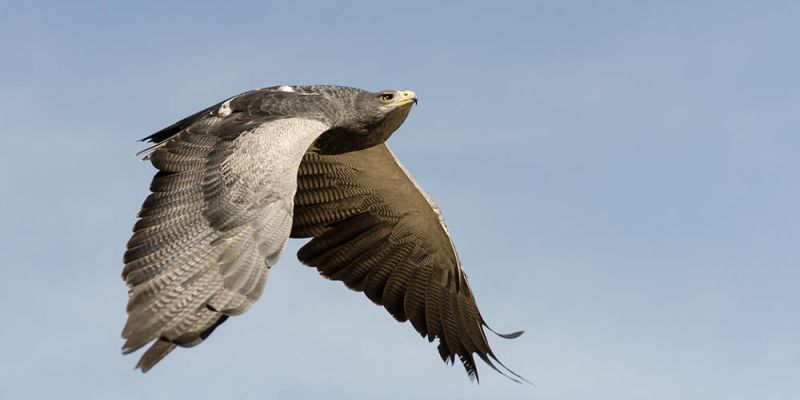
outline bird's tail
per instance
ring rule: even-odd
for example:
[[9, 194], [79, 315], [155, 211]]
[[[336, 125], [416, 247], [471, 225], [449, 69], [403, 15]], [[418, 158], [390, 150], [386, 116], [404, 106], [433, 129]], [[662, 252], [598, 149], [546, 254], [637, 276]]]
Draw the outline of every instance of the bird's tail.
[[146, 372], [167, 355], [176, 347], [176, 344], [159, 339], [143, 354], [136, 366], [139, 369], [144, 373]]

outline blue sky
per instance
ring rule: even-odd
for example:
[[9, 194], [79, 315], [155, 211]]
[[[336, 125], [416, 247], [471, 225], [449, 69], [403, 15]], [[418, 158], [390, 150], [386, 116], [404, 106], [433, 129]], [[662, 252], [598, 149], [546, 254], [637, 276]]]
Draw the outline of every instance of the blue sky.
[[[0, 363], [0, 398], [134, 399], [246, 397], [285, 398], [352, 398], [657, 399], [787, 399], [800, 390], [799, 246], [800, 52], [800, 6], [795, 2], [684, 1], [670, 2], [555, 1], [499, 2], [259, 2], [220, 2], [27, 2], [4, 7], [0, 20], [0, 105], [4, 223], [0, 231], [4, 260], [0, 291], [5, 306]], [[293, 242], [271, 275], [262, 299], [248, 314], [229, 320], [201, 347], [176, 351], [146, 376], [132, 370], [137, 358], [119, 354], [127, 291], [119, 277], [123, 247], [154, 170], [133, 154], [144, 147], [135, 141], [182, 117], [233, 94], [264, 85], [338, 83], [373, 90], [391, 88], [416, 90], [421, 102], [389, 144], [444, 211], [484, 315], [500, 331], [527, 330], [524, 336], [510, 341], [489, 337], [500, 359], [538, 386], [515, 385], [483, 367], [481, 385], [471, 384], [461, 368], [442, 366], [434, 346], [359, 295], [299, 264], [293, 254], [302, 242]]]

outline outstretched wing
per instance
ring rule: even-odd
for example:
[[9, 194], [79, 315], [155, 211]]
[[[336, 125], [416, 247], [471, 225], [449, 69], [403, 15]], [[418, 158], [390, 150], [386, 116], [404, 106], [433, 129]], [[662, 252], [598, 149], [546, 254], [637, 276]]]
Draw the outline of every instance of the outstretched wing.
[[129, 288], [128, 320], [122, 334], [126, 341], [122, 352], [130, 353], [156, 340], [136, 365], [145, 372], [178, 345], [187, 347], [199, 344], [229, 316], [245, 312], [260, 296], [270, 267], [277, 262], [290, 234], [297, 171], [303, 155], [315, 138], [328, 128], [324, 123], [300, 118], [263, 119], [232, 115], [223, 102], [219, 114], [211, 109], [205, 110], [151, 137], [157, 144], [147, 156], [159, 171], [151, 183], [151, 193], [142, 206], [124, 257], [125, 266], [122, 275]]
[[[363, 150], [339, 155], [320, 155], [313, 152], [306, 153], [299, 170], [292, 237], [314, 237], [297, 252], [301, 262], [317, 268], [324, 277], [344, 282], [347, 287], [363, 292], [374, 302], [385, 307], [399, 322], [410, 320], [414, 328], [429, 340], [439, 339], [438, 351], [442, 359], [452, 363], [457, 355], [472, 379], [478, 378], [474, 354], [498, 371], [492, 360], [501, 365], [490, 348], [484, 330], [487, 326], [478, 309], [469, 284], [438, 208], [398, 162], [385, 144]], [[509, 370], [513, 380], [524, 379]], [[515, 337], [522, 333], [517, 332], [503, 337]]]

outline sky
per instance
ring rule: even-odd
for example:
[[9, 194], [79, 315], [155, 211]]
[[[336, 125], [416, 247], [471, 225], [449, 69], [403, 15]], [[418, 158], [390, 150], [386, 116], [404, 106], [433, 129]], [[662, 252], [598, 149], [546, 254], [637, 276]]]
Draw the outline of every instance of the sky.
[[[800, 392], [800, 290], [800, 180], [800, 73], [800, 4], [790, 1], [610, 1], [408, 2], [200, 2], [18, 2], [4, 5], [0, 18], [0, 145], [2, 279], [0, 293], [4, 309], [0, 335], [0, 398], [119, 399], [293, 398], [626, 399], [788, 399]], [[146, 375], [132, 370], [139, 355], [120, 355], [127, 290], [120, 277], [124, 247], [154, 170], [134, 155], [144, 147], [139, 139], [191, 113], [245, 90], [280, 84], [340, 84], [376, 91], [390, 88], [416, 91], [421, 101], [388, 144], [443, 210], [484, 317], [497, 331], [527, 331], [514, 341], [488, 336], [498, 358], [537, 386], [515, 384], [480, 364], [481, 384], [471, 383], [461, 367], [443, 365], [434, 346], [361, 295], [325, 279], [295, 259], [301, 241], [291, 241], [280, 263], [272, 270], [263, 297], [247, 314], [227, 320], [201, 347], [176, 350]]]

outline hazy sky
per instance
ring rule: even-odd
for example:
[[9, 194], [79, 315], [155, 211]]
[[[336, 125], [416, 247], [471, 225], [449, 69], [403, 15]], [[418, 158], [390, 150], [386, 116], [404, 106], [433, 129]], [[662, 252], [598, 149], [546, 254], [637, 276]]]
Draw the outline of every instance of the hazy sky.
[[[800, 6], [797, 2], [673, 1], [380, 2], [188, 2], [51, 2], [4, 3], [0, 17], [0, 90], [3, 277], [0, 282], [4, 311], [0, 334], [0, 398], [116, 399], [249, 398], [283, 399], [428, 398], [577, 399], [787, 399], [799, 393], [800, 171]], [[443, 209], [484, 316], [499, 331], [527, 330], [518, 340], [489, 339], [501, 360], [538, 386], [515, 385], [480, 364], [481, 385], [471, 384], [462, 368], [442, 365], [434, 346], [363, 297], [297, 263], [294, 253], [302, 242], [293, 241], [272, 273], [262, 298], [246, 315], [230, 319], [198, 348], [177, 350], [146, 376], [133, 369], [138, 356], [120, 355], [127, 291], [120, 277], [122, 251], [154, 170], [134, 154], [144, 146], [136, 140], [208, 105], [245, 90], [274, 84], [338, 83], [373, 90], [391, 88], [416, 90], [421, 101], [389, 144]]]

